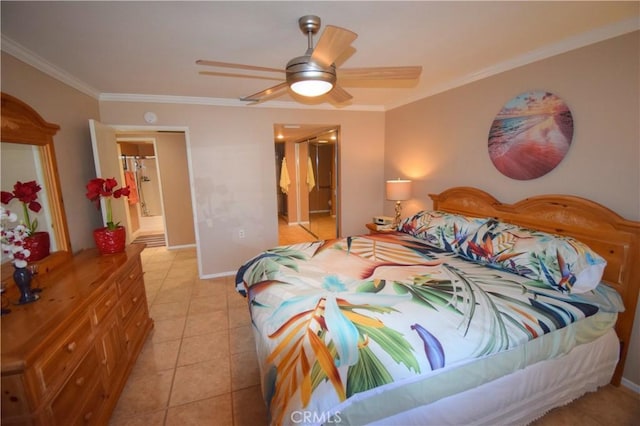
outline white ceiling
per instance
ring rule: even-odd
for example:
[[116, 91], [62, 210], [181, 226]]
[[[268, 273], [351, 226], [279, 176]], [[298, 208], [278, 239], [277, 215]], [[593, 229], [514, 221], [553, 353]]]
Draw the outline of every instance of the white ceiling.
[[[304, 54], [308, 42], [296, 24], [299, 17], [309, 14], [319, 15], [324, 23], [346, 28], [358, 33], [351, 55], [338, 61], [338, 67], [360, 67], [422, 65], [423, 71], [418, 83], [372, 87], [343, 85], [355, 98], [342, 109], [386, 110], [514, 67], [635, 30], [640, 29], [640, 1], [616, 2], [540, 2], [378, 1], [294, 1], [102, 2], [17, 2], [1, 0], [2, 49], [15, 56], [100, 99], [168, 100], [244, 106], [239, 98], [267, 88], [277, 82], [257, 79], [203, 76], [198, 71], [210, 69], [194, 64], [198, 58], [284, 69], [290, 58]], [[291, 106], [295, 99], [286, 95], [260, 105], [265, 106]], [[322, 99], [306, 104], [319, 108], [336, 108]]]

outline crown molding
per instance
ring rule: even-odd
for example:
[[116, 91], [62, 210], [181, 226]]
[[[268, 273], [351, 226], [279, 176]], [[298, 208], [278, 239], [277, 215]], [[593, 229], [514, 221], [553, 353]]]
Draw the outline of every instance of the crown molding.
[[1, 37], [1, 50], [30, 65], [38, 70], [95, 99], [98, 99], [100, 92], [95, 88], [82, 81], [65, 71], [45, 60], [33, 52], [9, 38], [3, 35]]
[[40, 57], [28, 49], [4, 35], [1, 36], [1, 50], [6, 52], [46, 74], [100, 101], [111, 102], [162, 103], [204, 105], [235, 107], [291, 109], [362, 111], [386, 111], [486, 78], [534, 62], [628, 33], [640, 29], [640, 19], [631, 18], [575, 36], [567, 38], [558, 43], [540, 48], [492, 66], [471, 73], [436, 87], [431, 87], [397, 103], [386, 105], [351, 105], [343, 107], [335, 107], [329, 104], [306, 105], [295, 102], [277, 101], [270, 101], [266, 103], [251, 104], [237, 99], [182, 96], [103, 93]]
[[599, 28], [576, 36], [569, 37], [557, 43], [537, 49], [511, 59], [477, 71], [439, 86], [431, 87], [414, 95], [400, 103], [385, 106], [386, 111], [456, 88], [507, 71], [538, 61], [570, 51], [626, 34], [640, 29], [640, 20], [636, 18], [631, 18], [611, 25]]
[[384, 107], [380, 105], [361, 105], [340, 107], [336, 107], [327, 104], [317, 105], [306, 105], [291, 101], [270, 101], [266, 103], [251, 103], [237, 99], [225, 98], [194, 97], [186, 96], [129, 94], [113, 93], [102, 93], [99, 97], [99, 101], [112, 102], [156, 103], [175, 104], [208, 105], [213, 106], [238, 107], [265, 108], [290, 109], [334, 110], [363, 111], [384, 111]]

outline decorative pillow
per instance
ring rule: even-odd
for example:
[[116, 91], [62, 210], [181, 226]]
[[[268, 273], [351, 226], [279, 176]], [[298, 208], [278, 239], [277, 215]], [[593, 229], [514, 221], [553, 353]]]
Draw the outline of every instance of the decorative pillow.
[[562, 292], [582, 293], [593, 289], [600, 283], [606, 264], [604, 259], [584, 244], [572, 238], [528, 229], [491, 219], [482, 225], [473, 236], [469, 237], [459, 248], [459, 253], [462, 257], [491, 266], [506, 270], [531, 279], [542, 282]]
[[469, 236], [473, 235], [489, 218], [478, 218], [459, 215], [438, 211], [421, 211], [413, 216], [405, 219], [398, 224], [398, 231], [404, 232], [426, 241], [430, 244], [434, 246], [449, 252], [457, 252], [459, 245], [463, 243]]

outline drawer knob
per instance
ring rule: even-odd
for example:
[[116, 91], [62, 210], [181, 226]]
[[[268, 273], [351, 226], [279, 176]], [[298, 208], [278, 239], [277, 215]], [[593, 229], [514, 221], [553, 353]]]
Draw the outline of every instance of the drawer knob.
[[133, 273], [129, 275], [129, 279], [133, 279], [135, 277], [135, 273]]
[[104, 305], [108, 308], [109, 307], [113, 304], [113, 301], [111, 300], [107, 300], [109, 301], [106, 301]]
[[93, 415], [93, 412], [91, 411], [87, 413], [84, 416], [84, 421], [87, 422], [90, 420]]
[[75, 384], [78, 386], [82, 386], [85, 382], [85, 378], [83, 377], [78, 378], [75, 382]]
[[137, 303], [138, 299], [137, 295], [136, 297], [134, 297], [133, 296], [132, 301], [134, 304]]
[[68, 352], [72, 352], [76, 349], [77, 345], [76, 342], [72, 342], [68, 344], [66, 348]]

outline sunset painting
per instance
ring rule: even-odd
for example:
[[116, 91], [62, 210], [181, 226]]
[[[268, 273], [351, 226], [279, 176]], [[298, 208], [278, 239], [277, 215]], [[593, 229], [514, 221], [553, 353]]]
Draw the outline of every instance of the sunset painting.
[[573, 118], [570, 110], [563, 100], [551, 93], [543, 91], [533, 91], [518, 95], [504, 105], [493, 122], [489, 133], [488, 144], [489, 155], [494, 165], [502, 174], [517, 180], [529, 180], [543, 176], [555, 168], [562, 160], [568, 151], [571, 144], [573, 133]]

